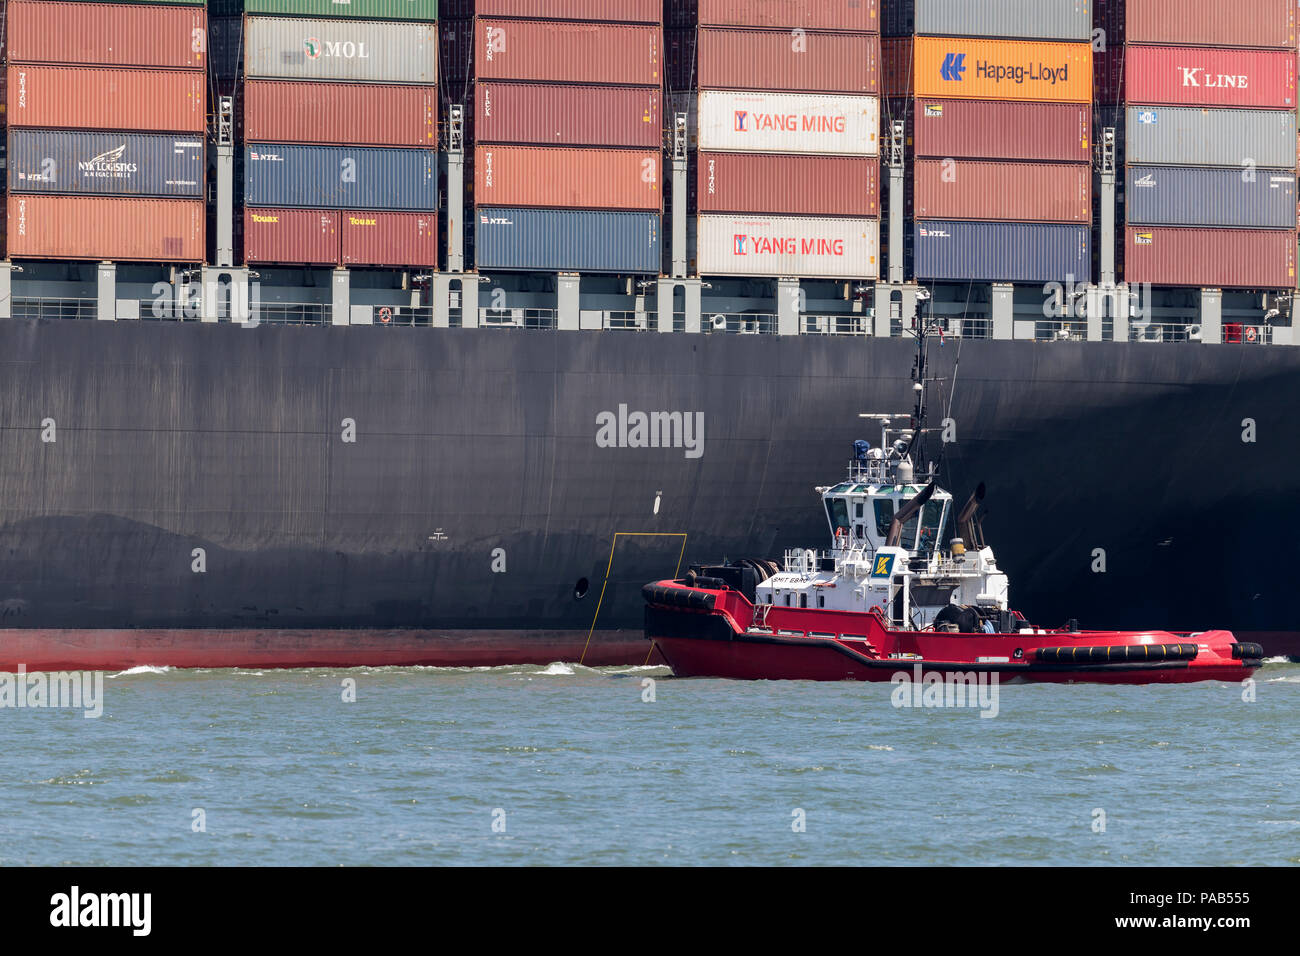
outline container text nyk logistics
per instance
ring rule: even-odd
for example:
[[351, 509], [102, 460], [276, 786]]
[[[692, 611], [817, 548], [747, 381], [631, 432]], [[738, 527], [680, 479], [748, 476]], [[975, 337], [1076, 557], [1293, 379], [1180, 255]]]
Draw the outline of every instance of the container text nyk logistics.
[[915, 80], [917, 96], [1055, 102], [1090, 102], [1092, 97], [1092, 53], [1090, 45], [1081, 43], [1049, 43], [918, 37], [915, 41]]

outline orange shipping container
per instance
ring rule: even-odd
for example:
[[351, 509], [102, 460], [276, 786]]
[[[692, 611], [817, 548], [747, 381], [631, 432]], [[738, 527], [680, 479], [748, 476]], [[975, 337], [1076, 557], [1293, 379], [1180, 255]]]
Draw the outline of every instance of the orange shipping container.
[[948, 220], [961, 219], [1075, 223], [1091, 223], [1092, 167], [1088, 164], [962, 161], [929, 159], [915, 161], [915, 218]]
[[8, 4], [7, 57], [13, 63], [80, 64], [198, 70], [206, 70], [207, 12], [200, 6], [141, 6], [110, 3], [59, 3], [16, 0]]
[[437, 141], [438, 94], [435, 86], [395, 85], [309, 81], [272, 81], [251, 79], [244, 84], [244, 138], [250, 142], [385, 146], [436, 147]]
[[203, 72], [116, 70], [87, 67], [8, 66], [8, 121], [12, 126], [204, 133], [206, 127], [205, 96], [207, 77]]
[[342, 231], [342, 261], [343, 265], [436, 268], [438, 263], [438, 234], [436, 213], [428, 213], [343, 211], [341, 215]]
[[628, 24], [477, 19], [475, 29], [474, 68], [479, 79], [505, 79], [641, 86], [660, 86], [662, 81], [662, 30], [656, 26]]
[[333, 211], [257, 207], [245, 209], [243, 218], [244, 238], [244, 258], [247, 263], [270, 263], [338, 265], [340, 252], [339, 212]]
[[915, 41], [914, 71], [916, 96], [1050, 102], [1091, 102], [1093, 97], [1092, 50], [1088, 43], [1060, 43], [919, 37]]
[[205, 204], [198, 200], [140, 199], [42, 195], [11, 195], [8, 200], [9, 255], [14, 258], [71, 259], [188, 263], [205, 261]]
[[475, 199], [480, 205], [523, 206], [596, 209], [660, 210], [662, 203], [658, 151], [535, 147], [509, 147], [479, 146], [475, 153]]
[[863, 93], [878, 93], [880, 81], [880, 36], [873, 34], [854, 34], [819, 31], [754, 30], [700, 27], [697, 33], [697, 68], [699, 89]]

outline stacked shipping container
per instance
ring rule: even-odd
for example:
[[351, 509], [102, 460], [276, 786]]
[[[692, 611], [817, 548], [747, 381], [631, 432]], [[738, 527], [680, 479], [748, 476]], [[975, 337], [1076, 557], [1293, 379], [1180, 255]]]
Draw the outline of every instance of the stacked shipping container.
[[244, 145], [244, 257], [246, 262], [433, 268], [438, 266], [438, 117], [436, 0], [354, 0], [345, 7], [328, 0], [250, 0], [245, 4], [243, 114]]
[[1067, 280], [1086, 281], [1091, 273], [1092, 174], [1091, 165], [1092, 69], [1090, 0], [896, 0], [887, 7], [887, 31], [910, 38], [911, 58], [905, 63], [900, 48], [891, 49], [891, 85], [914, 94], [912, 132], [915, 158], [909, 211], [915, 218], [914, 272], [918, 279], [1036, 283]]
[[693, 0], [671, 6], [673, 81], [691, 98], [696, 118], [695, 183], [689, 206], [695, 214], [696, 265], [699, 275], [868, 279], [879, 275], [879, 136], [880, 44], [877, 0], [840, 0], [748, 2], [741, 0]]
[[1100, 92], [1107, 102], [1123, 103], [1126, 129], [1124, 276], [1130, 282], [1160, 285], [1263, 289], [1294, 288], [1296, 279], [1296, 85], [1297, 3], [1293, 0], [1109, 0], [1098, 8], [1099, 21], [1119, 51], [1123, 73], [1116, 67], [1099, 73]]
[[20, 258], [85, 259], [186, 263], [205, 261], [205, 156], [207, 40], [206, 12], [202, 3], [146, 4], [12, 0], [6, 8], [6, 71], [8, 256]]
[[479, 268], [568, 272], [658, 273], [661, 252], [662, 176], [662, 5], [658, 0], [479, 0], [464, 11], [472, 16], [458, 32], [465, 42], [472, 38], [472, 57], [454, 56], [453, 60], [472, 62], [472, 114], [469, 125], [474, 143], [471, 161], [475, 260]]

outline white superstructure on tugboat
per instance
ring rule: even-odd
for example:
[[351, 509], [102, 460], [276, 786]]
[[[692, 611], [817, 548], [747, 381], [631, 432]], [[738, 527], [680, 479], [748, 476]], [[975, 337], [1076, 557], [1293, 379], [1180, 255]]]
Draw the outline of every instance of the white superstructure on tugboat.
[[646, 585], [646, 635], [678, 676], [710, 676], [749, 679], [890, 680], [902, 661], [917, 662], [937, 673], [991, 672], [1022, 681], [1136, 683], [1241, 679], [1260, 667], [1263, 652], [1259, 645], [1238, 642], [1230, 632], [1083, 631], [1073, 619], [1062, 628], [1036, 628], [1008, 605], [1009, 585], [982, 533], [980, 511], [985, 489], [982, 484], [954, 515], [953, 495], [938, 486], [938, 466], [925, 458], [927, 406], [926, 329], [921, 323], [913, 375], [916, 408], [911, 415], [868, 414], [861, 417], [879, 422], [882, 437], [877, 448], [859, 439], [846, 479], [818, 490], [833, 545], [829, 550], [787, 550], [782, 567], [763, 560], [744, 560], [717, 567], [693, 567], [683, 578]]

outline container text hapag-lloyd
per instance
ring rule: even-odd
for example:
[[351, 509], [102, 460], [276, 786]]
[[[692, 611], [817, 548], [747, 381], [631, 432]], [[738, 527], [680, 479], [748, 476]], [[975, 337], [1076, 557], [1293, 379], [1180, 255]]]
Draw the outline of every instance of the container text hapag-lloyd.
[[[1065, 63], [1056, 68], [1041, 62], [1034, 62], [1027, 66], [1017, 65], [997, 64], [981, 60], [976, 63], [976, 72], [982, 78], [998, 83], [1009, 81], [1019, 85], [1029, 82], [1045, 82], [1051, 85], [1069, 83], [1069, 64]], [[965, 58], [963, 53], [954, 57], [955, 65], [948, 71], [955, 74], [960, 72], [960, 61]]]

